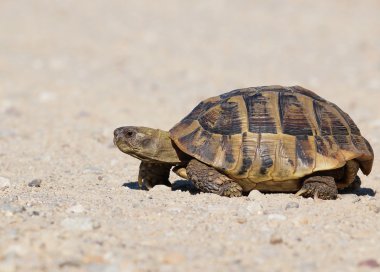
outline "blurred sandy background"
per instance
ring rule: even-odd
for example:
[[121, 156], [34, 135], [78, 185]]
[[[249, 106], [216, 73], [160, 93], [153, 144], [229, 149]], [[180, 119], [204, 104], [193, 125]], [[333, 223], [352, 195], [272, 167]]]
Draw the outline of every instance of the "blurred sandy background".
[[[380, 147], [380, 2], [375, 0], [309, 1], [291, 0], [247, 1], [96, 1], [84, 0], [76, 1], [0, 0], [0, 271], [207, 271], [351, 271], [380, 269], [380, 196], [374, 194], [380, 187], [380, 172], [376, 158], [373, 175], [363, 178], [363, 190], [356, 195], [343, 195], [340, 200], [317, 203], [309, 199], [296, 199], [291, 195], [275, 194], [269, 195], [253, 194], [249, 198], [229, 199], [207, 194], [193, 195], [186, 189], [190, 186], [173, 175], [171, 180], [180, 190], [157, 189], [149, 192], [135, 189], [138, 161], [121, 154], [112, 144], [113, 129], [122, 125], [141, 125], [168, 129], [181, 119], [202, 99], [236, 88], [265, 85], [299, 85], [312, 90], [337, 104], [351, 115], [378, 154]], [[28, 186], [33, 179], [41, 179], [40, 187]]]

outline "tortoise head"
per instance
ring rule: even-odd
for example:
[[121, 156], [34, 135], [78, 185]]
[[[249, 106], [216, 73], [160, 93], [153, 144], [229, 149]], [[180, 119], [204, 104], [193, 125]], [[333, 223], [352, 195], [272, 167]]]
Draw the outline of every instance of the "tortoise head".
[[151, 162], [159, 162], [175, 164], [180, 162], [176, 149], [173, 145], [173, 143], [169, 136], [169, 132], [158, 129], [154, 129], [146, 127], [128, 126], [121, 127], [114, 130], [114, 143], [121, 151], [142, 161]]

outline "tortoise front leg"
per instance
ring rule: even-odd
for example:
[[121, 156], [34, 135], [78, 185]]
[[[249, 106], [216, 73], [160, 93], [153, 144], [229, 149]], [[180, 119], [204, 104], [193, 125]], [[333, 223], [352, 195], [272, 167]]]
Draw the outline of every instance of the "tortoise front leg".
[[188, 164], [186, 168], [187, 175], [197, 188], [203, 192], [214, 193], [222, 196], [233, 197], [237, 197], [242, 195], [242, 187], [231, 179], [217, 171], [217, 170], [197, 160], [193, 159]]
[[159, 163], [141, 162], [139, 170], [138, 183], [141, 188], [143, 184], [149, 189], [153, 188], [155, 185], [162, 184], [171, 187], [171, 183], [169, 181], [169, 177], [170, 173], [171, 165], [167, 164]]
[[336, 183], [334, 178], [330, 176], [313, 176], [311, 177], [306, 179], [303, 184], [302, 188], [296, 193], [296, 196], [310, 197], [314, 197], [314, 199], [318, 199], [318, 198], [326, 200], [335, 199], [337, 198], [338, 190]]

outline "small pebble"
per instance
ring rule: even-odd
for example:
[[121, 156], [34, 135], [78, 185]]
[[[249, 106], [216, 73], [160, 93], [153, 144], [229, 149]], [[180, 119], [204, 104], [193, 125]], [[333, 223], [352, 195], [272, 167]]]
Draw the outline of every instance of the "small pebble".
[[42, 180], [40, 179], [34, 179], [28, 183], [28, 186], [31, 187], [39, 187], [41, 186]]
[[150, 191], [155, 192], [166, 192], [171, 191], [171, 187], [164, 185], [156, 185], [151, 189], [150, 190]]
[[181, 211], [183, 210], [178, 207], [171, 207], [167, 209], [168, 212], [177, 214], [183, 212]]
[[279, 244], [283, 243], [283, 241], [282, 237], [278, 234], [274, 233], [276, 234], [272, 234], [270, 238], [270, 244], [275, 245], [275, 244]]
[[369, 259], [362, 261], [357, 265], [360, 267], [377, 268], [379, 268], [380, 266], [379, 262], [377, 260], [373, 259]]
[[77, 204], [77, 205], [72, 206], [67, 209], [66, 210], [67, 213], [73, 213], [77, 214], [82, 213], [86, 210], [84, 208], [81, 204]]
[[28, 216], [38, 216], [41, 214], [37, 211], [29, 211], [27, 212]]
[[285, 210], [291, 209], [295, 209], [299, 208], [299, 204], [296, 202], [291, 202], [287, 203], [287, 204], [285, 208]]
[[69, 268], [73, 269], [75, 267], [77, 268], [81, 266], [81, 261], [77, 260], [66, 260], [68, 261], [64, 261], [60, 263], [59, 264], [59, 268]]
[[64, 228], [68, 230], [79, 231], [88, 231], [100, 228], [101, 224], [97, 222], [90, 218], [85, 217], [79, 218], [66, 218], [62, 220], [60, 225]]
[[280, 214], [269, 214], [268, 216], [268, 220], [280, 221], [284, 221], [288, 218], [284, 215]]
[[305, 225], [309, 224], [309, 219], [307, 217], [303, 216], [298, 216], [300, 217], [297, 217], [292, 220], [295, 226], [300, 227], [304, 226]]
[[239, 224], [243, 224], [247, 223], [247, 219], [244, 217], [239, 217], [238, 216], [237, 221]]
[[103, 172], [103, 170], [99, 168], [90, 166], [91, 167], [87, 167], [81, 172], [84, 174], [92, 174], [101, 175]]
[[259, 200], [264, 198], [264, 193], [263, 195], [260, 191], [256, 190], [253, 190], [249, 193], [248, 198], [251, 200]]
[[0, 190], [4, 190], [10, 187], [10, 181], [9, 179], [4, 177], [0, 177]]

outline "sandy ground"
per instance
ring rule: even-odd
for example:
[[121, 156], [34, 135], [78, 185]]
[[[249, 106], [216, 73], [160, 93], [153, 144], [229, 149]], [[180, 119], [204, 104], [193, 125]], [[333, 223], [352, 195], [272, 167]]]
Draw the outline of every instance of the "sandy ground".
[[[379, 1], [292, 1], [173, 1], [99, 1], [1, 0], [0, 8], [0, 271], [211, 271], [375, 271], [380, 269], [380, 193], [380, 169], [376, 158], [373, 173], [368, 177], [363, 177], [363, 189], [354, 194], [342, 195], [339, 200], [317, 202], [284, 194], [267, 194], [253, 193], [248, 197], [230, 199], [208, 194], [193, 194], [191, 185], [172, 174], [173, 190], [159, 187], [149, 192], [137, 189], [138, 161], [119, 152], [112, 144], [113, 129], [122, 125], [141, 125], [168, 129], [188, 113], [200, 100], [235, 88], [275, 84], [303, 86], [336, 103], [351, 115], [371, 143], [376, 153], [380, 152], [380, 30]], [[40, 179], [40, 187], [32, 187], [31, 180]]]

